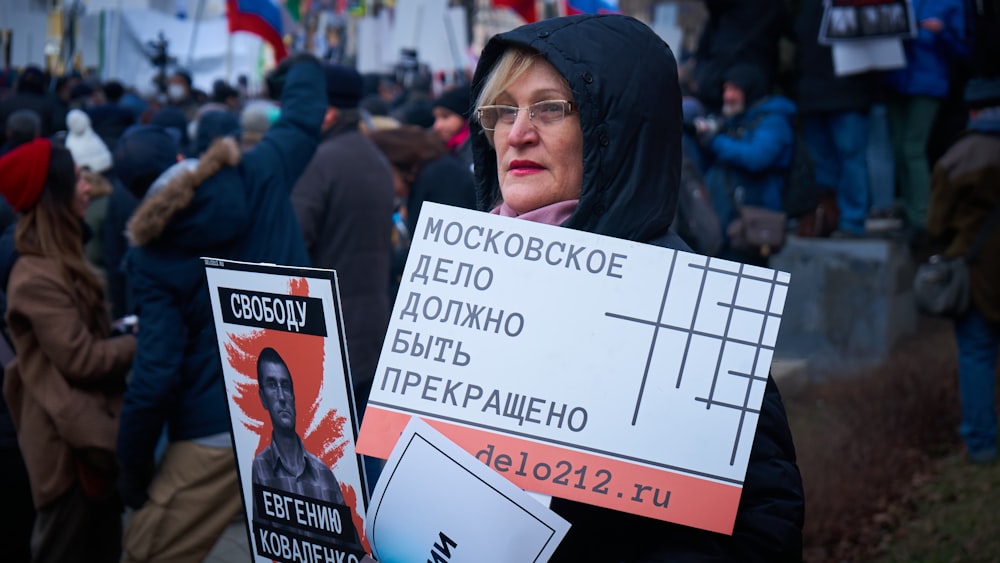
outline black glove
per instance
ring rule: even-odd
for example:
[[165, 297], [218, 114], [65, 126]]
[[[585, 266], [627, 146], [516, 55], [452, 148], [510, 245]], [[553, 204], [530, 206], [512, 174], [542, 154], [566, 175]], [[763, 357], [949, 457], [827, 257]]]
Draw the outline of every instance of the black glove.
[[121, 466], [117, 481], [117, 488], [123, 503], [130, 508], [137, 510], [141, 508], [148, 500], [148, 495], [147, 490], [154, 474], [154, 467], [150, 465], [144, 468], [140, 468]]
[[297, 52], [283, 59], [281, 63], [267, 75], [265, 79], [268, 95], [273, 100], [280, 101], [287, 73], [291, 67], [301, 62], [307, 61], [311, 61], [320, 66], [320, 60], [309, 52]]

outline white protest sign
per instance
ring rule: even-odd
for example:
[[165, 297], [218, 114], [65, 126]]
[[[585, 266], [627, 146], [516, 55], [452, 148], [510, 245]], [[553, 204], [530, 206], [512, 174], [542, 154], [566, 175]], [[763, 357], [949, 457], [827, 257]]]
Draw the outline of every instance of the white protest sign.
[[[365, 530], [372, 542], [373, 552], [381, 563], [405, 562], [423, 559], [456, 563], [496, 563], [548, 561], [570, 526], [565, 520], [461, 449], [418, 418], [413, 418], [404, 431], [384, 469], [373, 495]], [[484, 515], [489, 521], [484, 526]]]
[[524, 489], [725, 533], [732, 530], [790, 277], [787, 273], [572, 230], [428, 203], [422, 209], [382, 353], [358, 443], [360, 453], [386, 458], [411, 416], [418, 416], [470, 453]]
[[820, 44], [833, 44], [838, 42], [887, 38], [897, 38], [902, 39], [914, 37], [917, 32], [912, 0], [825, 0], [824, 12], [817, 39]]
[[[276, 561], [290, 563], [306, 560], [360, 561], [368, 549], [363, 530], [368, 496], [359, 455], [355, 451], [357, 427], [335, 275], [332, 271], [243, 263], [205, 258], [206, 271], [221, 358], [241, 488], [254, 562]], [[297, 450], [304, 468], [294, 476], [279, 461], [283, 452]]]

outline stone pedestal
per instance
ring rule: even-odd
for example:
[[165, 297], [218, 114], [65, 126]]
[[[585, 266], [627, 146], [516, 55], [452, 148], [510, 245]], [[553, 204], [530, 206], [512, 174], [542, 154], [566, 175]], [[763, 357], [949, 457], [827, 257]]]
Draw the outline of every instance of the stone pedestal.
[[908, 246], [903, 242], [879, 239], [822, 239], [790, 237], [782, 251], [772, 257], [769, 267], [792, 274], [775, 353], [776, 358], [805, 358], [812, 369], [841, 369], [877, 363], [887, 358], [895, 343], [903, 336], [915, 330], [917, 317], [912, 291], [912, 281], [915, 268]]

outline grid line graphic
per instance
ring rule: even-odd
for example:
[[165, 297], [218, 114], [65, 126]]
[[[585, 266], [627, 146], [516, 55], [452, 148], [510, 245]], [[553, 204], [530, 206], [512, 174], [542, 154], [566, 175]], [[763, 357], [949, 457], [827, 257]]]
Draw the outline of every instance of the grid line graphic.
[[[653, 372], [653, 357], [662, 329], [686, 334], [682, 358], [676, 374], [675, 389], [680, 389], [683, 375], [687, 366], [692, 339], [696, 337], [719, 340], [720, 344], [707, 394], [695, 396], [694, 400], [705, 405], [706, 411], [714, 407], [737, 411], [740, 415], [735, 426], [729, 465], [734, 465], [748, 415], [758, 415], [760, 411], [749, 406], [755, 385], [766, 384], [768, 378], [757, 375], [761, 351], [773, 351], [774, 347], [764, 343], [769, 320], [780, 320], [781, 314], [772, 312], [776, 288], [788, 285], [787, 281], [779, 280], [779, 271], [772, 271], [771, 277], [762, 277], [742, 264], [734, 271], [712, 266], [712, 258], [704, 257], [702, 264], [691, 260], [686, 267], [701, 271], [694, 308], [687, 326], [665, 323], [664, 318], [671, 285], [678, 267], [679, 252], [674, 251], [660, 299], [659, 309], [655, 319], [645, 319], [613, 312], [605, 312], [605, 316], [652, 328], [646, 360], [636, 397], [631, 424], [636, 426], [649, 379], [662, 375]], [[726, 318], [720, 334], [696, 329], [696, 323], [703, 303], [706, 299], [706, 287], [714, 275], [736, 278], [727, 301], [714, 301], [711, 305], [726, 309]], [[761, 309], [737, 304], [743, 282], [766, 282], [769, 287], [766, 302]], [[753, 357], [746, 369], [723, 369], [727, 346], [733, 345], [753, 347]], [[754, 341], [733, 336], [735, 313], [754, 315], [760, 319], [760, 328]], [[717, 391], [723, 386], [743, 385], [741, 403], [717, 399]]]

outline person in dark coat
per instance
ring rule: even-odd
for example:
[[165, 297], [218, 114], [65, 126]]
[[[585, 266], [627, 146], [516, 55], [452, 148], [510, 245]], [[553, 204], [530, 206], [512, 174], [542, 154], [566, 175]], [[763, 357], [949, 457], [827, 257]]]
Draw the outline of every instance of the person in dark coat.
[[1000, 348], [1000, 222], [996, 218], [1000, 202], [1000, 77], [972, 79], [967, 85], [965, 99], [970, 108], [970, 118], [967, 131], [942, 157], [934, 167], [928, 223], [929, 234], [948, 243], [945, 255], [951, 257], [966, 256], [986, 223], [993, 217], [992, 227], [970, 271], [971, 307], [965, 315], [955, 319], [955, 334], [958, 350], [959, 387], [962, 413], [960, 430], [970, 462], [982, 464], [995, 462], [997, 458], [997, 409], [995, 399], [996, 373]]
[[[0, 494], [4, 499], [4, 510], [0, 518], [0, 525], [6, 531], [0, 544], [6, 557], [15, 562], [24, 563], [31, 561], [30, 544], [35, 515], [28, 474], [17, 438], [17, 432], [5, 399], [0, 395]], [[6, 365], [14, 356], [14, 349], [7, 330], [6, 321], [7, 298], [6, 293], [10, 273], [18, 257], [15, 246], [15, 223], [4, 224], [0, 235], [0, 318], [1, 330], [0, 353], [3, 357], [1, 365]], [[5, 377], [0, 369], [0, 386]], [[4, 198], [2, 205], [10, 208]]]
[[102, 87], [105, 103], [87, 109], [94, 130], [101, 138], [108, 147], [114, 147], [118, 140], [127, 128], [135, 124], [136, 118], [134, 112], [119, 104], [126, 91], [121, 83], [116, 81], [108, 81]]
[[695, 93], [710, 112], [717, 112], [722, 106], [721, 94], [726, 71], [733, 66], [740, 63], [752, 64], [763, 70], [766, 88], [770, 89], [777, 78], [779, 59], [779, 41], [781, 36], [787, 32], [788, 19], [783, 2], [771, 0], [705, 0], [709, 16], [703, 28], [694, 57], [693, 79], [697, 89]]
[[[481, 113], [474, 117], [471, 128], [479, 208], [503, 215], [687, 251], [686, 245], [670, 229], [677, 205], [681, 162], [681, 100], [675, 57], [669, 48], [643, 23], [621, 15], [589, 15], [545, 20], [494, 36], [484, 48], [471, 85], [476, 107], [499, 103], [519, 106], [512, 124], [489, 123], [494, 130], [485, 135]], [[551, 561], [708, 561], [777, 562], [802, 560], [803, 491], [791, 436], [778, 389], [769, 376], [732, 536], [725, 535], [556, 498], [550, 506], [572, 525]], [[494, 68], [505, 68], [501, 58], [508, 53], [522, 54], [528, 68], [514, 79], [492, 79]], [[531, 121], [525, 107], [543, 100], [562, 100], [536, 110]], [[643, 61], [642, 68], [621, 62], [638, 58]], [[641, 72], [642, 87], [636, 87], [637, 72]]]
[[42, 70], [34, 66], [24, 68], [15, 86], [14, 94], [0, 101], [0, 140], [6, 137], [5, 127], [8, 116], [15, 111], [25, 109], [34, 111], [39, 117], [41, 121], [41, 137], [49, 137], [64, 127], [65, 112], [61, 111], [52, 99], [46, 95], [46, 77]]
[[170, 131], [177, 141], [184, 155], [192, 154], [193, 150], [188, 127], [189, 121], [182, 110], [172, 105], [167, 105], [157, 111], [150, 120], [150, 124], [160, 126]]
[[[0, 543], [3, 553], [13, 561], [26, 562], [31, 560], [30, 542], [35, 513], [31, 497], [28, 475], [17, 439], [16, 430], [5, 400], [0, 393], [0, 497], [5, 498], [5, 509], [0, 517], [0, 528], [7, 530], [4, 541]], [[13, 344], [9, 335], [6, 320], [8, 279], [18, 256], [15, 245], [15, 232], [19, 215], [5, 198], [0, 197], [0, 339], [0, 366], [5, 366], [14, 356]], [[0, 148], [1, 156], [28, 142], [38, 138], [40, 130], [40, 119], [33, 110], [17, 110], [7, 117], [6, 140]], [[0, 369], [0, 385], [4, 377]]]
[[5, 120], [5, 130], [4, 137], [0, 146], [0, 156], [21, 145], [37, 138], [41, 135], [41, 120], [36, 111], [28, 109], [20, 109], [12, 112]]
[[868, 73], [837, 76], [834, 71], [831, 46], [818, 43], [817, 39], [824, 8], [823, 0], [805, 0], [795, 24], [798, 59], [797, 104], [802, 118], [804, 139], [814, 166], [817, 190], [835, 192], [839, 215], [838, 230], [846, 234], [863, 235], [870, 202], [867, 159], [869, 125], [868, 112], [872, 102], [872, 76]]
[[[116, 148], [116, 164], [135, 189], [143, 172], [132, 160], [161, 169], [129, 223], [128, 234], [133, 246], [126, 256], [126, 272], [140, 324], [139, 347], [125, 399], [118, 442], [121, 473], [119, 488], [125, 503], [136, 510], [124, 533], [125, 561], [202, 560], [242, 507], [229, 429], [230, 425], [203, 257], [310, 267], [311, 263], [288, 197], [291, 189], [316, 149], [324, 108], [324, 78], [317, 60], [310, 55], [297, 55], [284, 60], [277, 71], [285, 75], [280, 118], [257, 145], [242, 157], [234, 138], [218, 139], [199, 159], [188, 159], [171, 166], [171, 154], [177, 155], [178, 145], [160, 128], [148, 125], [125, 135]], [[154, 465], [154, 450], [165, 425], [169, 442], [159, 467]]]
[[337, 65], [326, 65], [326, 113], [323, 125], [323, 137], [314, 157], [293, 189], [292, 202], [314, 266], [337, 270], [351, 372], [358, 411], [363, 412], [370, 391], [390, 314], [388, 295], [393, 205], [393, 179], [389, 163], [378, 149], [359, 129], [360, 115], [357, 107], [362, 95], [362, 78], [353, 68]]

